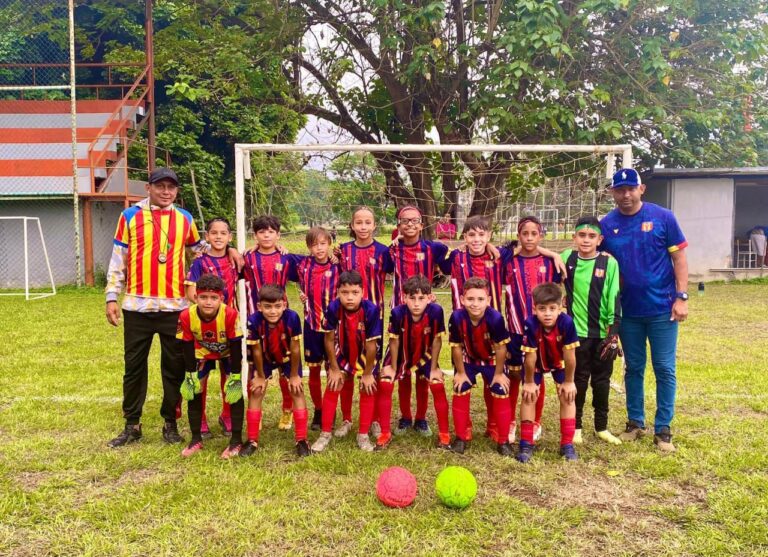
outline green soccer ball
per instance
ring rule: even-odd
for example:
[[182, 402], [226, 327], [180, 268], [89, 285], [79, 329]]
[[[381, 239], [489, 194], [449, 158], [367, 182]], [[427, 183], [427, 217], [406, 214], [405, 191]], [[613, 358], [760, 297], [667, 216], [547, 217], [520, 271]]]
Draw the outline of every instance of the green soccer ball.
[[436, 493], [443, 504], [451, 508], [462, 509], [470, 505], [477, 495], [477, 483], [475, 478], [471, 472], [465, 468], [457, 466], [449, 466], [442, 470], [437, 477], [435, 485]]

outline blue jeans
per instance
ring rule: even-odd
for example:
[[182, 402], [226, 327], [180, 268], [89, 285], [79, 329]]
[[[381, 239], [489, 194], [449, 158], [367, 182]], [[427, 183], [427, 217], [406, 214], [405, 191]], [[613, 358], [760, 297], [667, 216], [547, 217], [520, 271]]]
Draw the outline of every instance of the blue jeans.
[[625, 378], [627, 413], [629, 419], [645, 428], [644, 393], [644, 377], [647, 359], [646, 350], [646, 338], [650, 344], [652, 365], [656, 379], [656, 392], [657, 406], [654, 425], [656, 434], [664, 427], [669, 427], [674, 415], [676, 388], [676, 346], [678, 331], [678, 321], [670, 321], [670, 314], [642, 318], [622, 317], [620, 336], [625, 356], [626, 366]]

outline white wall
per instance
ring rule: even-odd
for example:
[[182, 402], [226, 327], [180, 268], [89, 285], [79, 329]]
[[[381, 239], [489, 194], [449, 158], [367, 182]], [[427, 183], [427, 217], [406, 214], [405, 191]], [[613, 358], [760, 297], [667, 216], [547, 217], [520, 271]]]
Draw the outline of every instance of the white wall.
[[730, 265], [732, 250], [734, 214], [734, 186], [732, 178], [690, 178], [672, 180], [672, 208], [688, 241], [687, 255], [690, 281], [716, 278], [708, 271], [713, 268], [723, 268]]

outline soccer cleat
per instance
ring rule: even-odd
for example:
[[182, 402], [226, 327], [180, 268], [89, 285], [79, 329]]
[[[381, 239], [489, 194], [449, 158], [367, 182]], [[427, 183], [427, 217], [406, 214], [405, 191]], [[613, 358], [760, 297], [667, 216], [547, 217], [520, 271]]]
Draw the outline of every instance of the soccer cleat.
[[622, 445], [622, 440], [615, 436], [608, 430], [604, 430], [599, 432], [596, 432], [596, 436], [600, 439], [610, 444], [617, 445]]
[[574, 461], [578, 460], [578, 456], [573, 445], [571, 444], [567, 444], [560, 447], [559, 454], [567, 461]]
[[223, 434], [226, 436], [231, 436], [231, 418], [228, 416], [219, 415], [218, 422], [222, 429]]
[[242, 443], [234, 443], [236, 444], [231, 444], [225, 448], [223, 452], [221, 453], [220, 458], [226, 460], [235, 457], [239, 455], [243, 447]]
[[451, 446], [450, 435], [448, 434], [439, 433], [438, 436], [437, 447], [441, 449], [447, 450], [451, 450]]
[[374, 451], [375, 447], [373, 443], [372, 443], [368, 434], [357, 434], [357, 444], [360, 449], [366, 452], [370, 452]]
[[412, 419], [408, 418], [399, 418], [398, 425], [394, 432], [396, 435], [400, 435], [404, 434], [408, 431], [413, 427], [413, 423]]
[[352, 428], [352, 422], [348, 420], [344, 420], [340, 426], [333, 432], [334, 436], [338, 438], [342, 438], [349, 434]]
[[182, 450], [181, 455], [182, 457], [187, 458], [198, 452], [202, 450], [203, 446], [201, 441], [196, 441], [192, 440], [187, 447]]
[[313, 418], [311, 424], [311, 430], [316, 431], [321, 430], [322, 426], [322, 411], [319, 409], [315, 409], [313, 414]]
[[515, 443], [516, 439], [516, 423], [514, 420], [511, 424], [510, 430], [508, 438], [508, 442], [511, 444]]
[[644, 436], [648, 431], [638, 423], [632, 420], [627, 421], [625, 431], [619, 435], [619, 439], [624, 442], [629, 442], [637, 440]]
[[663, 426], [659, 432], [654, 435], [654, 443], [661, 452], [666, 453], [672, 453], [676, 451], [675, 447], [671, 440], [672, 436], [671, 431], [669, 427]]
[[426, 419], [422, 420], [416, 420], [414, 424], [414, 430], [420, 435], [424, 437], [429, 437], [433, 434], [431, 430]]
[[369, 433], [372, 437], [377, 438], [381, 435], [381, 427], [379, 423], [380, 422], [375, 421], [370, 424]]
[[543, 429], [540, 423], [534, 423], [534, 431], [533, 438], [534, 442], [539, 442], [542, 436]]
[[291, 429], [293, 422], [293, 415], [292, 410], [283, 410], [281, 417], [278, 424], [278, 429], [281, 430], [286, 431]]
[[390, 444], [392, 439], [392, 433], [382, 433], [377, 436], [377, 438], [375, 450], [383, 450], [387, 448]]
[[162, 429], [162, 436], [166, 443], [171, 444], [178, 444], [184, 441], [183, 437], [179, 434], [177, 425], [177, 421], [166, 421]]
[[306, 440], [301, 440], [296, 443], [296, 450], [297, 456], [301, 458], [309, 456], [313, 453], [309, 446]]
[[240, 448], [239, 453], [239, 457], [248, 457], [252, 455], [257, 451], [258, 447], [258, 443], [255, 441], [248, 441]]
[[575, 429], [573, 439], [573, 444], [581, 445], [584, 441], [583, 440], [582, 429]]
[[460, 454], [464, 454], [468, 446], [468, 442], [462, 439], [457, 437], [450, 445], [450, 450], [455, 453]]
[[514, 452], [509, 442], [507, 442], [498, 444], [497, 449], [498, 452], [501, 456], [510, 457], [514, 456]]
[[534, 446], [529, 444], [522, 440], [520, 444], [519, 450], [516, 456], [516, 460], [521, 463], [527, 464], [532, 460], [533, 456]]
[[332, 436], [330, 432], [322, 432], [318, 438], [311, 447], [312, 451], [318, 453], [324, 451], [330, 443]]
[[210, 431], [207, 421], [204, 420], [201, 424], [201, 435], [203, 439], [209, 439], [212, 437], [212, 433]]
[[141, 424], [137, 424], [135, 425], [126, 425], [123, 431], [119, 435], [108, 442], [107, 446], [111, 448], [118, 448], [137, 441], [142, 438]]

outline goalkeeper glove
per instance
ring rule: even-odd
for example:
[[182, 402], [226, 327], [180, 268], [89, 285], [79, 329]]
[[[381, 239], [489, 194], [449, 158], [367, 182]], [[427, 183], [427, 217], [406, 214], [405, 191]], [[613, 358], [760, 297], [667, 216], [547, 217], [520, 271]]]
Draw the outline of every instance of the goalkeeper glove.
[[232, 373], [225, 384], [225, 401], [229, 404], [237, 403], [242, 397], [242, 387], [241, 374]]
[[618, 336], [616, 335], [610, 335], [603, 340], [599, 346], [600, 356], [600, 360], [605, 361], [614, 361], [617, 356], [623, 356], [623, 352], [619, 345]]
[[189, 401], [193, 400], [196, 394], [200, 394], [202, 391], [202, 387], [196, 372], [187, 372], [184, 380], [181, 386], [180, 390], [182, 397], [185, 400]]

